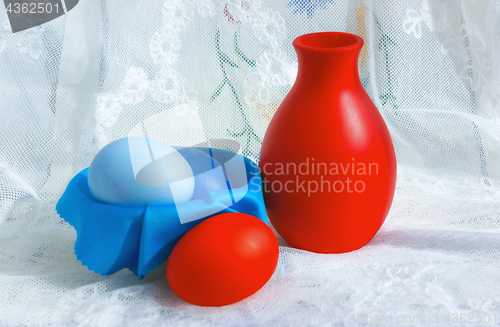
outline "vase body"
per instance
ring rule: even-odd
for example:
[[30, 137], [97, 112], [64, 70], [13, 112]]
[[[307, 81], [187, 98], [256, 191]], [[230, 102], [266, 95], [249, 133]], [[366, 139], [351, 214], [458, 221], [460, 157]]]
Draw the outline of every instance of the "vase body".
[[299, 67], [296, 81], [273, 117], [264, 137], [259, 162], [263, 178], [263, 193], [269, 219], [276, 230], [290, 246], [318, 253], [340, 253], [355, 250], [367, 244], [381, 227], [390, 209], [394, 195], [396, 180], [396, 159], [391, 137], [383, 119], [360, 82], [358, 71], [358, 57], [364, 41], [354, 34], [335, 32], [306, 34], [295, 39], [293, 45], [297, 53]]

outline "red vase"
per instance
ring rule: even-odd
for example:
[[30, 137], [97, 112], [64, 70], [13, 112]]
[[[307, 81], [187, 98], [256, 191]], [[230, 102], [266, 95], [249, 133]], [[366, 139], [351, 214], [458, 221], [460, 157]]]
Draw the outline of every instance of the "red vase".
[[390, 209], [395, 191], [396, 175], [396, 159], [391, 137], [382, 117], [361, 84], [358, 72], [358, 57], [363, 44], [363, 39], [353, 34], [336, 32], [325, 32], [302, 35], [294, 40], [293, 45], [297, 54], [299, 65], [297, 79], [272, 119], [264, 137], [259, 162], [263, 178], [264, 198], [269, 219], [276, 230], [291, 246], [309, 251], [323, 253], [339, 253], [355, 250], [367, 244], [381, 227]]

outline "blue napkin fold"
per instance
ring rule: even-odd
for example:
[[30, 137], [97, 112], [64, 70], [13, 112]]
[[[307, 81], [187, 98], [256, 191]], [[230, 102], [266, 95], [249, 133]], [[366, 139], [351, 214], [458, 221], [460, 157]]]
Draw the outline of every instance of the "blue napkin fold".
[[[102, 275], [109, 275], [127, 267], [140, 279], [167, 259], [176, 244], [184, 234], [197, 224], [215, 215], [230, 212], [238, 212], [253, 215], [268, 224], [262, 192], [262, 182], [259, 168], [248, 158], [223, 150], [197, 147], [197, 149], [210, 155], [222, 162], [238, 156], [244, 161], [246, 176], [246, 183], [242, 182], [243, 176], [228, 176], [228, 190], [207, 190], [204, 198], [198, 198], [181, 204], [161, 205], [152, 205], [144, 207], [120, 206], [100, 203], [93, 198], [88, 185], [88, 168], [81, 171], [71, 180], [56, 206], [57, 213], [77, 230], [77, 237], [74, 249], [78, 260], [95, 272]], [[192, 221], [188, 217], [194, 217]]]

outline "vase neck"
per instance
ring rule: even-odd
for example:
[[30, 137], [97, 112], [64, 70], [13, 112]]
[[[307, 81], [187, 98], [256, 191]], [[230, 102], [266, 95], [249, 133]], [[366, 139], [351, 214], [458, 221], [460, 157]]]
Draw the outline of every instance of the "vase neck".
[[324, 33], [316, 33], [304, 35], [295, 39], [293, 44], [297, 54], [298, 62], [298, 73], [296, 83], [309, 85], [309, 87], [321, 88], [326, 87], [330, 89], [341, 88], [358, 85], [360, 83], [358, 69], [358, 57], [364, 41], [359, 37], [348, 33], [326, 32]]

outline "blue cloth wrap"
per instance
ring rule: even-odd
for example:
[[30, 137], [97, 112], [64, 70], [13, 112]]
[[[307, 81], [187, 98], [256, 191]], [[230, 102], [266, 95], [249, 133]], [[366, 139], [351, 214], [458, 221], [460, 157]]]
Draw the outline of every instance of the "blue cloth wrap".
[[[130, 269], [141, 280], [148, 272], [153, 270], [167, 259], [176, 244], [184, 234], [197, 224], [215, 215], [224, 213], [237, 212], [253, 215], [268, 224], [262, 192], [262, 182], [259, 168], [248, 158], [244, 157], [248, 184], [248, 189], [239, 201], [221, 211], [204, 218], [181, 224], [179, 218], [175, 204], [169, 205], [152, 205], [144, 207], [131, 207], [106, 204], [95, 201], [89, 189], [88, 182], [88, 168], [84, 169], [71, 180], [56, 206], [57, 213], [77, 230], [77, 237], [74, 248], [77, 259], [96, 273], [103, 275], [110, 275], [124, 268]], [[208, 206], [220, 207], [222, 203], [233, 203], [227, 197], [229, 193], [215, 190], [208, 192], [208, 198], [190, 201], [187, 208], [193, 212], [206, 211]], [[227, 151], [215, 149], [210, 149], [211, 153], [216, 152], [222, 153]], [[242, 191], [234, 188], [232, 194]], [[195, 148], [206, 152], [208, 148]]]

